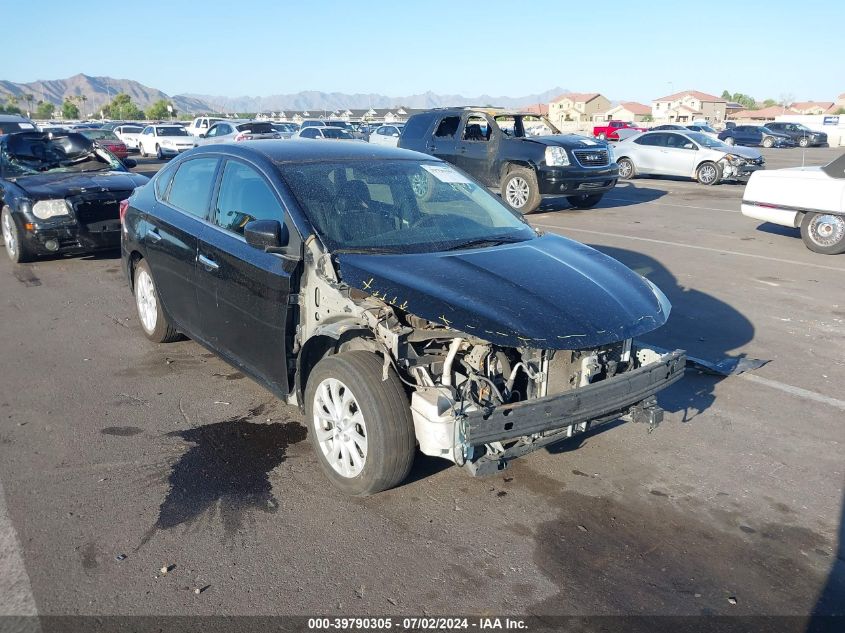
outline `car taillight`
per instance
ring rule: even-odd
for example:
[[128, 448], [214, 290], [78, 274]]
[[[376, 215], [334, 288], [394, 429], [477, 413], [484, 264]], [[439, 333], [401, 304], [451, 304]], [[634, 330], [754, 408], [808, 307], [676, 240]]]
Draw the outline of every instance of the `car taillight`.
[[252, 140], [253, 136], [250, 134], [243, 133], [239, 133], [234, 139], [236, 142], [241, 141], [248, 140]]
[[128, 199], [124, 199], [119, 202], [119, 217], [122, 228], [125, 230], [125, 217], [129, 207], [129, 203]]

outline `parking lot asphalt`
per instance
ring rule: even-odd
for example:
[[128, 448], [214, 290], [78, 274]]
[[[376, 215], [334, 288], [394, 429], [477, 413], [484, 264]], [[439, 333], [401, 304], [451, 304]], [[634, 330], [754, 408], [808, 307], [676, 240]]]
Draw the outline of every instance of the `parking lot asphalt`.
[[[659, 397], [667, 418], [653, 434], [634, 424], [610, 424], [582, 437], [521, 458], [500, 475], [477, 480], [445, 462], [419, 456], [410, 480], [398, 488], [367, 499], [347, 499], [328, 485], [310, 448], [300, 414], [193, 342], [154, 346], [143, 337], [117, 254], [64, 258], [17, 266], [0, 257], [0, 319], [4, 349], [0, 401], [0, 475], [9, 521], [0, 510], [3, 562], [18, 573], [23, 612], [34, 604], [40, 614], [334, 614], [341, 615], [412, 614], [763, 614], [806, 615], [845, 609], [843, 498], [845, 426], [845, 258], [811, 254], [794, 231], [762, 224], [738, 213], [743, 185], [702, 186], [690, 181], [651, 177], [622, 183], [594, 209], [581, 212], [553, 199], [529, 220], [538, 227], [596, 246], [656, 282], [674, 304], [669, 322], [648, 341], [713, 361], [740, 357], [770, 361], [754, 372], [724, 378], [692, 372]], [[801, 165], [802, 150], [763, 150], [770, 167]], [[842, 151], [825, 148], [806, 150], [806, 164], [823, 164]], [[143, 159], [135, 171], [153, 173], [161, 163]]]

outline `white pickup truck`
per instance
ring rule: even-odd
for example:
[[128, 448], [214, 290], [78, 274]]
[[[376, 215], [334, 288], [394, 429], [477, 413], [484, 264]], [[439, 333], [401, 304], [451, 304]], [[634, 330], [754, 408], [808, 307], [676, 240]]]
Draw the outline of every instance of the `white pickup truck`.
[[220, 121], [225, 120], [218, 117], [206, 117], [197, 117], [185, 128], [190, 134], [197, 137], [201, 134], [205, 134], [211, 126]]
[[744, 191], [741, 208], [742, 214], [755, 219], [795, 228], [800, 227], [803, 241], [810, 250], [824, 254], [845, 254], [845, 155], [824, 166], [758, 171], [752, 174]]

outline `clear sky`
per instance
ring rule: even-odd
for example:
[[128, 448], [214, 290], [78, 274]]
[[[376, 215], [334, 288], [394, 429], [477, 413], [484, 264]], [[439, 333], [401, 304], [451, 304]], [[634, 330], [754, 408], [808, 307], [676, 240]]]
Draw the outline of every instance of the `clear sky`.
[[11, 1], [3, 4], [3, 52], [0, 58], [0, 79], [23, 81], [64, 78], [77, 73], [132, 79], [170, 94], [191, 93], [230, 96], [262, 96], [311, 90], [403, 96], [427, 91], [464, 95], [521, 96], [559, 87], [579, 92], [600, 92], [612, 99], [645, 101], [688, 88], [719, 94], [725, 89], [764, 99], [790, 94], [797, 100], [832, 100], [845, 90], [845, 0], [686, 2], [571, 2], [567, 0], [462, 2], [458, 0], [277, 2], [258, 0], [240, 2], [147, 0], [137, 3], [90, 1], [57, 5]]

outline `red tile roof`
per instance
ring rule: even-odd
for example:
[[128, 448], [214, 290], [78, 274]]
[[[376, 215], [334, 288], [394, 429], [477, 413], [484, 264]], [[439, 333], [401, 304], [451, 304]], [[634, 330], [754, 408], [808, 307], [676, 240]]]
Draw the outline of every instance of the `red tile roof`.
[[533, 113], [543, 115], [548, 115], [549, 109], [548, 104], [542, 103], [537, 103], [539, 104], [534, 104], [521, 108], [524, 112], [529, 113]]
[[801, 113], [789, 108], [785, 109], [781, 106], [777, 105], [757, 110], [743, 110], [736, 112], [732, 112], [729, 114], [729, 118], [745, 119], [773, 119], [778, 116], [785, 114], [799, 114]]
[[686, 91], [679, 92], [672, 95], [665, 96], [654, 100], [655, 101], [675, 101], [687, 95], [692, 95], [697, 99], [704, 102], [726, 102], [726, 99], [698, 91], [692, 90], [684, 90]]
[[623, 107], [630, 112], [636, 115], [649, 115], [653, 112], [651, 107], [638, 102], [623, 102], [618, 105]]
[[790, 107], [796, 110], [804, 110], [819, 107], [826, 110], [835, 105], [831, 102], [821, 102], [809, 101], [807, 102], [794, 102]]

